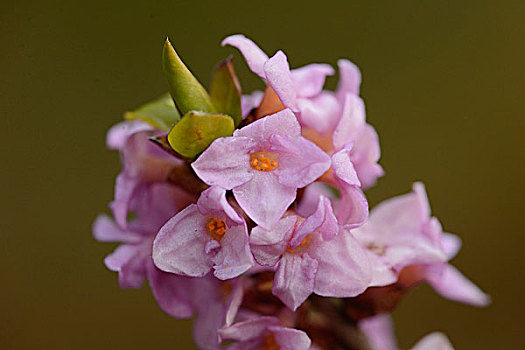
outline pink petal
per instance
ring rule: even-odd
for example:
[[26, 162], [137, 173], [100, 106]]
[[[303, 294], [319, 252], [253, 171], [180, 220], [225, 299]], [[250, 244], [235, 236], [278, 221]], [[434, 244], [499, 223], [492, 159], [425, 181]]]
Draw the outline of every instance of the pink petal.
[[226, 233], [221, 240], [221, 248], [218, 253], [213, 259], [214, 265], [214, 275], [221, 280], [231, 279], [236, 277], [247, 271], [254, 263], [253, 257], [250, 250], [248, 232], [245, 224], [244, 223], [240, 225], [229, 227]]
[[369, 286], [370, 287], [386, 286], [395, 283], [398, 279], [397, 275], [394, 272], [391, 265], [386, 263], [381, 257], [371, 251], [367, 250], [367, 255], [371, 266], [372, 274], [372, 280]]
[[273, 135], [270, 140], [271, 145], [270, 152], [278, 154], [279, 166], [275, 171], [280, 183], [286, 186], [297, 188], [303, 187], [313, 182], [329, 169], [330, 165], [330, 157], [322, 150], [312, 142], [302, 137], [296, 138], [289, 136]]
[[454, 349], [448, 338], [444, 334], [440, 332], [434, 332], [427, 335], [423, 338], [415, 345], [410, 350], [454, 350]]
[[314, 182], [306, 187], [303, 193], [301, 200], [295, 210], [298, 214], [304, 217], [307, 217], [313, 214], [317, 208], [320, 196], [322, 195], [327, 197], [333, 199], [335, 198], [334, 194], [327, 185], [320, 182]]
[[244, 223], [243, 219], [231, 206], [228, 202], [226, 198], [226, 191], [222, 188], [218, 186], [213, 186], [208, 189], [202, 192], [198, 200], [197, 205], [199, 211], [202, 215], [217, 216], [221, 215], [226, 214], [229, 219], [238, 224]]
[[132, 244], [125, 244], [117, 247], [114, 252], [106, 257], [104, 261], [108, 269], [119, 272], [119, 284], [120, 288], [125, 289], [131, 288], [133, 289], [138, 288], [142, 285], [146, 278], [145, 256], [144, 256], [141, 245]]
[[351, 156], [351, 147], [341, 149], [331, 157], [331, 167], [334, 172], [335, 178], [343, 182], [347, 185], [360, 187], [361, 185], [356, 171], [351, 161], [350, 154]]
[[336, 297], [352, 297], [362, 293], [368, 286], [372, 278], [372, 273], [369, 261], [365, 251], [349, 231], [343, 230], [333, 239], [329, 241], [314, 241], [308, 250], [309, 255], [319, 263], [314, 288], [315, 293], [323, 296]]
[[380, 157], [380, 149], [378, 136], [374, 128], [367, 123], [361, 131], [354, 145], [352, 155], [352, 161], [355, 167], [362, 185], [365, 189], [374, 185], [378, 177], [384, 176], [384, 171], [381, 166], [377, 163]]
[[353, 141], [355, 142], [363, 129], [365, 125], [365, 109], [364, 102], [357, 96], [348, 94], [344, 96], [343, 109], [337, 125], [333, 133], [333, 143], [336, 150], [343, 148], [346, 144]]
[[154, 262], [150, 260], [147, 266], [148, 281], [154, 296], [160, 308], [171, 316], [177, 318], [188, 318], [192, 316], [194, 312], [192, 304], [192, 300], [190, 291], [192, 279], [164, 272], [158, 269], [153, 263]]
[[294, 83], [286, 55], [282, 51], [278, 51], [275, 55], [268, 60], [264, 65], [264, 72], [266, 76], [268, 84], [270, 85], [278, 96], [284, 106], [291, 109], [295, 113], [299, 112], [297, 105], [297, 96]]
[[443, 267], [433, 266], [429, 267], [426, 271], [426, 278], [428, 282], [434, 289], [438, 293], [442, 296], [448, 299], [476, 306], [487, 306], [491, 301], [490, 296], [486, 294], [478, 287], [464, 276], [461, 272], [451, 265], [448, 264]]
[[364, 319], [359, 322], [359, 327], [365, 334], [370, 344], [374, 350], [398, 350], [397, 343], [394, 333], [394, 328], [391, 316], [388, 314], [378, 314], [378, 315]]
[[234, 133], [234, 137], [248, 137], [258, 142], [260, 147], [261, 144], [267, 143], [272, 135], [280, 135], [301, 136], [301, 129], [300, 125], [292, 111], [288, 109], [286, 109], [271, 115], [267, 116], [256, 121], [241, 129], [236, 130]]
[[450, 260], [455, 257], [461, 248], [462, 242], [460, 237], [456, 235], [444, 232], [443, 232], [441, 236], [441, 241], [443, 249], [446, 255], [448, 260]]
[[314, 282], [316, 275], [318, 264], [316, 260], [311, 258], [307, 253], [302, 255], [290, 253], [283, 256], [280, 261], [273, 283], [272, 293], [278, 297], [284, 304], [294, 311], [303, 303], [314, 290]]
[[280, 350], [306, 350], [310, 349], [311, 343], [310, 339], [306, 333], [298, 329], [282, 327], [273, 326], [268, 328], [270, 332], [274, 334], [276, 342], [280, 345]]
[[166, 223], [160, 230], [153, 244], [153, 259], [157, 267], [164, 271], [194, 277], [201, 277], [207, 274], [213, 264], [211, 260], [205, 253], [205, 247], [207, 243], [211, 238], [205, 231], [206, 218], [199, 213], [196, 205], [190, 205]]
[[250, 236], [250, 242], [252, 253], [259, 264], [267, 266], [274, 266], [279, 260], [281, 256], [286, 250], [290, 237], [292, 236], [293, 230], [297, 221], [297, 216], [291, 215], [280, 220], [268, 230], [258, 226], [252, 229]]
[[250, 158], [250, 153], [254, 151], [256, 144], [252, 139], [245, 137], [226, 137], [215, 140], [200, 156], [197, 160], [192, 163], [192, 167], [195, 172], [203, 181], [209, 185], [216, 185], [228, 190], [248, 182], [253, 176], [249, 162]]
[[334, 213], [329, 199], [323, 196], [322, 195], [319, 199], [316, 211], [305, 220], [296, 230], [293, 237], [290, 242], [290, 247], [293, 249], [300, 245], [303, 240], [310, 234], [314, 232], [320, 233], [324, 240], [329, 240], [336, 236], [339, 230], [338, 223]]
[[259, 225], [265, 228], [269, 228], [278, 221], [296, 197], [296, 188], [285, 186], [280, 184], [276, 176], [270, 172], [266, 173], [262, 172], [257, 172], [251, 180], [240, 186], [234, 188], [233, 191], [235, 198], [241, 207], [252, 220]]
[[339, 74], [339, 81], [336, 94], [341, 97], [349, 93], [356, 95], [359, 95], [360, 91], [361, 78], [361, 74], [358, 67], [354, 64], [348, 60], [344, 59], [338, 60]]
[[103, 242], [116, 242], [133, 243], [137, 243], [143, 239], [140, 235], [125, 231], [112, 220], [109, 216], [104, 214], [99, 214], [93, 224], [93, 235], [96, 240]]
[[120, 150], [123, 148], [126, 141], [129, 136], [137, 132], [146, 130], [150, 130], [153, 128], [146, 123], [136, 120], [134, 121], [124, 121], [119, 123], [112, 126], [107, 133], [106, 138], [106, 144], [109, 149], [116, 150]]
[[335, 212], [340, 225], [342, 225], [349, 230], [363, 225], [368, 220], [368, 203], [361, 189], [355, 186], [345, 186], [341, 191], [341, 199], [337, 202], [337, 206]]
[[130, 209], [130, 201], [137, 191], [143, 190], [146, 185], [142, 184], [139, 179], [135, 178], [128, 177], [125, 173], [121, 173], [116, 177], [114, 200], [111, 204], [110, 207], [114, 217], [118, 225], [123, 228], [127, 228], [127, 216]]
[[298, 98], [297, 102], [300, 113], [298, 115], [301, 125], [311, 128], [322, 134], [332, 131], [336, 126], [340, 117], [341, 111], [340, 105], [331, 92], [323, 92], [311, 98]]
[[255, 74], [259, 75], [262, 79], [266, 79], [263, 68], [264, 64], [268, 59], [268, 56], [251, 40], [247, 38], [241, 34], [235, 34], [237, 35], [232, 35], [226, 38], [222, 41], [221, 46], [229, 45], [237, 48], [241, 53], [244, 57], [249, 67]]
[[218, 332], [222, 340], [231, 340], [240, 342], [245, 341], [262, 336], [264, 332], [268, 327], [275, 326], [279, 326], [279, 319], [275, 317], [265, 316], [237, 323], [229, 327], [221, 329]]
[[307, 98], [312, 97], [320, 93], [322, 90], [327, 76], [333, 75], [335, 72], [331, 66], [327, 64], [310, 64], [291, 71], [293, 81], [297, 92], [297, 96]]

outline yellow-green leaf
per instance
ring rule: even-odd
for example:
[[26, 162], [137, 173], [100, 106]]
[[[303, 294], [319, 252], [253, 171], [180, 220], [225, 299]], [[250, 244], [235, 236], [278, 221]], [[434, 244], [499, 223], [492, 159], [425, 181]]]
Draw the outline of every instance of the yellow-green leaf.
[[193, 110], [211, 113], [217, 112], [208, 93], [186, 66], [179, 57], [168, 39], [166, 39], [163, 52], [163, 68], [167, 78], [170, 93], [180, 114], [183, 115]]
[[242, 121], [241, 98], [241, 87], [234, 70], [231, 57], [219, 64], [214, 73], [211, 84], [210, 91], [211, 100], [219, 112], [231, 116], [234, 120], [236, 126]]
[[154, 127], [167, 132], [180, 120], [180, 115], [174, 104], [172, 99], [169, 94], [166, 94], [161, 97], [140, 107], [133, 111], [129, 111], [124, 114], [124, 118], [127, 120], [140, 120], [146, 122]]
[[233, 119], [227, 115], [219, 114], [206, 113], [198, 111], [190, 111], [172, 128], [168, 135], [168, 141], [171, 147], [179, 154], [187, 158], [193, 158], [205, 150], [215, 139], [233, 135], [234, 127]]

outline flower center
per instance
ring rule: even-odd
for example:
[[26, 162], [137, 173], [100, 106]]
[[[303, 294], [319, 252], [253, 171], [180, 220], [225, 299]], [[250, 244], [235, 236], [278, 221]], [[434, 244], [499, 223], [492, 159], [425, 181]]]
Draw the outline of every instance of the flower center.
[[258, 152], [250, 154], [250, 164], [252, 168], [261, 171], [265, 171], [265, 172], [274, 170], [278, 167], [279, 163], [278, 163], [276, 155], [268, 152]]
[[385, 246], [381, 244], [373, 242], [370, 242], [365, 245], [365, 246], [367, 249], [371, 251], [377, 255], [382, 256], [385, 254]]
[[293, 253], [297, 251], [302, 247], [306, 246], [309, 242], [310, 240], [311, 234], [308, 234], [302, 241], [298, 246], [292, 249], [288, 243], [286, 250], [287, 250], [287, 252]]
[[265, 350], [279, 350], [280, 348], [279, 344], [277, 343], [275, 339], [275, 335], [272, 333], [270, 333], [265, 339], [262, 345], [262, 349]]
[[226, 232], [226, 226], [224, 221], [215, 217], [211, 217], [208, 221], [206, 225], [208, 231], [212, 237], [212, 239], [214, 239], [218, 241], [223, 237]]

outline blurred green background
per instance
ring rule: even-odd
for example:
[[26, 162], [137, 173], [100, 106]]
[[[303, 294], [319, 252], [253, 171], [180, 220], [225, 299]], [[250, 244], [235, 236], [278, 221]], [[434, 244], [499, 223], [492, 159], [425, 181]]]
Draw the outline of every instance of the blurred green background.
[[[1, 283], [0, 294], [0, 349], [191, 349], [190, 321], [172, 320], [158, 309], [147, 287], [137, 291], [120, 291], [116, 274], [105, 269], [102, 260], [115, 246], [95, 242], [91, 235], [91, 223], [113, 197], [113, 181], [120, 168], [117, 154], [104, 149], [105, 130], [121, 119], [122, 113], [167, 91], [161, 68], [161, 48], [168, 35], [189, 67], [206, 84], [214, 64], [235, 50], [218, 46], [226, 35], [241, 32], [254, 39], [269, 54], [283, 48], [294, 67], [313, 62], [336, 63], [337, 58], [348, 57], [359, 65], [363, 74], [362, 95], [367, 103], [368, 121], [376, 127], [381, 137], [382, 161], [388, 174], [367, 194], [372, 205], [388, 197], [409, 191], [412, 181], [424, 180], [435, 212], [447, 231], [461, 235], [465, 247], [453, 263], [494, 298], [488, 309], [478, 309], [443, 300], [424, 285], [403, 300], [395, 315], [400, 346], [409, 349], [422, 335], [435, 330], [445, 331], [458, 349], [525, 349], [523, 323], [525, 275], [523, 253], [524, 173], [525, 156], [524, 75], [525, 2], [521, 1], [289, 1], [285, 2], [227, 1], [3, 1], [0, 6], [0, 34], [3, 52], [0, 57], [1, 171], [2, 211], [0, 246]], [[237, 69], [245, 91], [263, 87], [235, 52]], [[335, 87], [336, 78], [329, 79], [328, 86]]]

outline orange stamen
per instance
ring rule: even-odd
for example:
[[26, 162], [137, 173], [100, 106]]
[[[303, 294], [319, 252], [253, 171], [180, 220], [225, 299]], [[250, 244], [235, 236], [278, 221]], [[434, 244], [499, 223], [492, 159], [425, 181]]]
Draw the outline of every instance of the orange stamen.
[[279, 344], [277, 343], [275, 339], [275, 335], [272, 333], [265, 338], [263, 345], [262, 343], [262, 349], [267, 350], [279, 350], [280, 348]]
[[250, 163], [251, 167], [257, 170], [261, 171], [265, 171], [265, 172], [274, 170], [278, 167], [279, 163], [277, 159], [276, 155], [268, 152], [257, 152], [250, 155]]
[[212, 237], [212, 239], [219, 240], [223, 237], [226, 232], [226, 226], [223, 220], [219, 219], [215, 217], [211, 217], [208, 221], [206, 226], [208, 231]]

